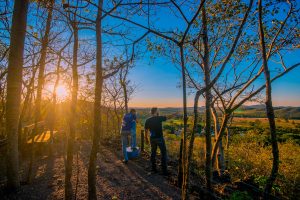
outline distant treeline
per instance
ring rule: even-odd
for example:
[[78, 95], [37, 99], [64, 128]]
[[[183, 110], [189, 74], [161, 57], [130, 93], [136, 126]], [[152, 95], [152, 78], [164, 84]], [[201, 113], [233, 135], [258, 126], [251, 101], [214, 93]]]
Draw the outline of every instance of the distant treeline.
[[[266, 114], [265, 107], [264, 105], [254, 105], [250, 106], [243, 106], [235, 112], [234, 116], [236, 117], [255, 118], [266, 118]], [[274, 107], [275, 113], [276, 118], [291, 119], [300, 119], [300, 107], [281, 106], [279, 107]], [[160, 108], [161, 113], [165, 114], [178, 113], [183, 113], [182, 108], [174, 108], [171, 107], [167, 108]], [[137, 108], [138, 111], [144, 115], [145, 114], [149, 113], [150, 108]], [[188, 114], [192, 114], [193, 113], [193, 109], [192, 107], [188, 107]], [[199, 111], [202, 113], [204, 112], [204, 107], [200, 107]]]

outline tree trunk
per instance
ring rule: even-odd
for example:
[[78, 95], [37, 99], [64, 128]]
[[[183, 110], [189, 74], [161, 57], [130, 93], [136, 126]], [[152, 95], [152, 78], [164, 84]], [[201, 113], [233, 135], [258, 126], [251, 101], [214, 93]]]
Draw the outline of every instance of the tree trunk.
[[[211, 191], [211, 180], [212, 166], [211, 153], [212, 149], [211, 138], [211, 114], [210, 110], [211, 96], [211, 89], [209, 88], [207, 88], [205, 92], [205, 106], [206, 110], [205, 113], [205, 119], [206, 123], [205, 128], [206, 148], [206, 165], [205, 169], [206, 179], [206, 185], [209, 191], [210, 189]], [[205, 82], [206, 86], [208, 86], [210, 78], [209, 72], [205, 72]]]
[[23, 104], [23, 109], [22, 107], [21, 113], [19, 118], [18, 129], [18, 137], [19, 147], [19, 151], [22, 155], [23, 147], [23, 146], [26, 141], [22, 132], [22, 128], [24, 119], [28, 111], [30, 110], [29, 107], [31, 103], [31, 98], [32, 94], [34, 91], [34, 81], [37, 70], [37, 67], [33, 69], [32, 77], [31, 78], [28, 86], [27, 89], [25, 97]]
[[[211, 106], [211, 111], [212, 117], [214, 121], [214, 129], [215, 137], [215, 141], [217, 141], [218, 135], [220, 128], [219, 120], [217, 112], [213, 104], [213, 102]], [[219, 170], [218, 166], [219, 162], [218, 164], [218, 159], [216, 160], [217, 162], [212, 162], [212, 166], [214, 169], [214, 165], [219, 172]], [[218, 145], [218, 156], [219, 154], [220, 149], [219, 146], [221, 145]]]
[[[179, 46], [180, 50], [181, 67], [182, 79], [182, 83], [183, 101], [183, 132], [182, 150], [182, 159], [181, 163], [182, 167], [182, 175], [180, 173], [179, 176], [182, 176], [182, 179], [184, 181], [186, 180], [186, 176], [187, 172], [186, 168], [187, 152], [186, 154], [187, 148], [187, 104], [186, 85], [186, 77], [184, 56], [183, 45]], [[186, 183], [183, 182], [180, 186], [183, 188], [184, 187], [186, 187]], [[182, 198], [185, 198], [186, 195], [182, 193]]]
[[117, 110], [116, 110], [117, 124], [117, 131], [116, 135], [118, 135], [120, 130], [121, 130], [121, 121], [120, 116]]
[[279, 163], [279, 153], [277, 140], [276, 133], [276, 127], [274, 111], [272, 103], [272, 90], [270, 76], [270, 71], [269, 71], [265, 45], [264, 34], [262, 18], [262, 0], [258, 0], [259, 8], [259, 26], [260, 44], [263, 61], [263, 66], [265, 79], [266, 91], [266, 110], [270, 128], [271, 140], [272, 147], [273, 161], [272, 170], [264, 190], [264, 195], [265, 199], [269, 199], [269, 194], [271, 193], [273, 184], [276, 179], [278, 173]]
[[117, 100], [118, 99], [114, 99], [114, 110], [115, 116], [117, 120], [117, 126], [115, 126], [115, 135], [117, 135], [120, 130], [120, 124], [121, 126], [120, 121], [120, 119], [118, 111], [116, 102]]
[[112, 120], [108, 117], [110, 117], [110, 109], [111, 108], [107, 107], [106, 114], [106, 132], [107, 134], [111, 134], [111, 133], [110, 129], [111, 131], [110, 124], [109, 122]]
[[205, 94], [205, 105], [206, 109], [205, 114], [205, 118], [206, 124], [205, 128], [206, 146], [206, 165], [205, 169], [206, 179], [206, 185], [208, 190], [211, 190], [211, 151], [212, 147], [211, 142], [211, 114], [210, 110], [211, 104], [211, 94], [210, 79], [209, 58], [209, 46], [208, 42], [207, 23], [206, 9], [203, 5], [202, 12], [203, 32], [204, 55], [204, 64], [203, 62], [204, 70]]
[[226, 145], [226, 149], [225, 152], [226, 150], [225, 163], [225, 169], [228, 169], [229, 163], [229, 149], [230, 135], [230, 130], [228, 126], [227, 126], [226, 130], [227, 132], [226, 139], [226, 143], [225, 147]]
[[124, 95], [125, 110], [126, 114], [127, 113], [129, 112], [128, 103], [128, 97], [126, 84], [122, 84]]
[[103, 81], [103, 77], [102, 54], [102, 25], [101, 21], [102, 13], [103, 0], [98, 0], [98, 9], [96, 23], [96, 79], [95, 91], [94, 114], [94, 131], [93, 142], [91, 151], [90, 156], [88, 172], [88, 199], [93, 200], [97, 199], [96, 188], [96, 171], [97, 153], [99, 150], [99, 146], [101, 130], [101, 101]]
[[191, 136], [188, 150], [188, 154], [186, 164], [186, 168], [187, 172], [186, 173], [185, 180], [183, 181], [182, 192], [182, 199], [189, 199], [189, 185], [190, 187], [189, 181], [191, 169], [191, 164], [193, 157], [193, 151], [195, 135], [197, 131], [198, 127], [198, 104], [199, 98], [201, 94], [200, 91], [197, 91], [195, 96], [194, 103], [194, 119], [193, 128]]
[[44, 77], [46, 62], [47, 49], [49, 40], [49, 37], [52, 19], [53, 5], [54, 7], [54, 0], [51, 0], [51, 2], [48, 9], [48, 14], [46, 24], [45, 32], [43, 38], [42, 37], [41, 56], [39, 62], [39, 71], [38, 78], [37, 93], [35, 106], [34, 119], [34, 127], [32, 139], [30, 161], [28, 173], [27, 182], [30, 183], [32, 182], [32, 171], [34, 159], [34, 135], [36, 135], [38, 130], [37, 131], [38, 127], [37, 128], [38, 123], [41, 119], [41, 110], [42, 94], [42, 90], [44, 85], [44, 81], [45, 77]]
[[211, 159], [212, 157], [212, 163], [215, 163], [217, 155], [218, 150], [220, 146], [222, 138], [224, 135], [228, 122], [228, 119], [229, 121], [231, 111], [225, 111], [224, 115], [223, 116], [222, 123], [220, 129], [218, 133], [217, 134], [216, 132], [217, 136], [215, 143], [213, 147], [212, 154]]
[[8, 61], [7, 89], [6, 104], [6, 130], [8, 138], [7, 165], [7, 187], [10, 189], [16, 189], [20, 186], [19, 177], [19, 166], [18, 143], [18, 123], [20, 111], [21, 96], [22, 82], [23, 60], [24, 45], [26, 29], [27, 19], [28, 4], [28, 0], [19, 0], [15, 1], [13, 15], [11, 32], [10, 47], [10, 51]]
[[72, 199], [73, 195], [72, 183], [71, 182], [72, 174], [73, 166], [72, 168], [73, 162], [73, 157], [74, 141], [75, 137], [77, 113], [76, 110], [77, 105], [78, 85], [78, 67], [77, 63], [78, 53], [78, 29], [76, 22], [77, 23], [78, 22], [74, 21], [72, 23], [72, 27], [74, 36], [73, 53], [72, 77], [72, 91], [71, 108], [71, 112], [69, 122], [69, 126], [70, 130], [68, 138], [67, 147], [67, 160], [65, 170], [65, 199]]
[[224, 174], [225, 170], [225, 163], [224, 150], [222, 137], [219, 144], [218, 154], [217, 157], [218, 157], [217, 162], [218, 172], [220, 176]]
[[183, 179], [183, 166], [182, 162], [183, 163], [182, 159], [183, 157], [182, 152], [183, 154], [183, 133], [181, 133], [180, 146], [179, 150], [178, 163], [178, 175], [177, 180], [178, 186], [182, 187]]
[[38, 79], [37, 92], [35, 110], [35, 132], [37, 123], [41, 120], [41, 108], [42, 94], [42, 90], [44, 86], [45, 77], [44, 76], [46, 63], [47, 49], [49, 41], [49, 36], [51, 27], [53, 8], [54, 4], [54, 0], [51, 0], [51, 3], [48, 9], [48, 14], [46, 23], [45, 32], [43, 38], [42, 37], [41, 56], [39, 62], [39, 70]]
[[[128, 63], [125, 69], [123, 69], [121, 69], [120, 78], [120, 83], [122, 87], [124, 95], [125, 112], [126, 113], [130, 112], [129, 111], [128, 106], [128, 99], [127, 88], [126, 81], [129, 68]], [[125, 70], [125, 72], [123, 75], [124, 70]]]
[[113, 110], [111, 114], [113, 115], [111, 115], [112, 117], [112, 126], [113, 126], [112, 130], [112, 134], [116, 134], [116, 122], [115, 115], [113, 114]]
[[[219, 175], [222, 175], [224, 172], [225, 171], [224, 150], [222, 142], [222, 138], [224, 137], [220, 137], [220, 141], [218, 146], [216, 147], [218, 148], [217, 153], [217, 159], [212, 162], [212, 167], [216, 166], [217, 172], [218, 170]], [[217, 141], [219, 132], [220, 130], [220, 126], [218, 114], [216, 110], [212, 104], [211, 108], [211, 112], [214, 120], [214, 124], [215, 130], [214, 129], [215, 135], [215, 141]], [[213, 162], [218, 161], [215, 163]]]

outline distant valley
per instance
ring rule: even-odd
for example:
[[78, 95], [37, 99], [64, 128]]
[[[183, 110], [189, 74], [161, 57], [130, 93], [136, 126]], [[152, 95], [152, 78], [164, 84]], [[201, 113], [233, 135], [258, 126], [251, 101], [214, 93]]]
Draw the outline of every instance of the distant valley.
[[[234, 114], [234, 116], [238, 117], [253, 118], [264, 118], [266, 117], [265, 106], [263, 105], [252, 105], [250, 106], [243, 106], [236, 110]], [[277, 106], [279, 107], [274, 107], [275, 111], [275, 114], [277, 118], [291, 119], [300, 119], [300, 107], [284, 106]], [[169, 107], [165, 108], [160, 108], [161, 113], [164, 114], [169, 114], [179, 112], [177, 113], [182, 113], [182, 108], [176, 107]], [[149, 113], [150, 108], [137, 108], [137, 110], [144, 114]], [[188, 107], [187, 110], [188, 110], [188, 114], [192, 114], [193, 110], [193, 107]], [[203, 113], [205, 108], [203, 106], [199, 108], [201, 114], [202, 113]]]

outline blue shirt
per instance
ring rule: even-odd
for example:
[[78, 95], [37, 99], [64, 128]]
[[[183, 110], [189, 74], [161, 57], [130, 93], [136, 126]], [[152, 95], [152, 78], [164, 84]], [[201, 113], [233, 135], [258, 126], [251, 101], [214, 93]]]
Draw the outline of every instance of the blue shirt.
[[136, 115], [135, 115], [131, 113], [128, 113], [124, 115], [122, 125], [122, 131], [130, 131], [133, 125], [135, 120], [136, 120]]

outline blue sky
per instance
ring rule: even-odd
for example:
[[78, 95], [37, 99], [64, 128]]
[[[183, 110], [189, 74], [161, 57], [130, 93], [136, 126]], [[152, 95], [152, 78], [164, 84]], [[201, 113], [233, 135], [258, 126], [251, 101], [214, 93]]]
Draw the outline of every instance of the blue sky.
[[[153, 106], [164, 107], [182, 107], [182, 93], [181, 88], [179, 88], [181, 73], [168, 59], [161, 57], [152, 62], [146, 57], [142, 60], [138, 61], [130, 73], [130, 79], [139, 87], [130, 101], [130, 106], [139, 107], [149, 107]], [[277, 80], [273, 84], [273, 104], [276, 106], [300, 106], [300, 67], [299, 67], [283, 77]], [[183, 21], [173, 20], [170, 15], [163, 15], [159, 14], [155, 23], [158, 27], [165, 30], [171, 27], [172, 30], [175, 27], [184, 30], [185, 26]], [[284, 59], [288, 67], [300, 61], [300, 49], [290, 54], [286, 54]], [[188, 95], [188, 106], [193, 106], [193, 95]], [[257, 82], [263, 83], [264, 79], [262, 78]], [[200, 105], [203, 105], [203, 100], [200, 100]], [[273, 66], [270, 61], [268, 65]]]
[[[138, 87], [134, 95], [130, 101], [130, 106], [139, 107], [149, 107], [153, 106], [164, 107], [182, 107], [182, 94], [181, 90], [178, 86], [180, 83], [180, 71], [170, 62], [166, 59], [161, 58], [151, 62], [146, 59], [137, 63], [130, 73], [130, 78]], [[273, 103], [277, 106], [300, 106], [300, 66], [273, 83]], [[298, 61], [299, 63], [300, 54], [300, 50], [297, 53], [286, 57], [288, 61], [288, 66], [289, 66]], [[188, 100], [188, 106], [193, 106], [193, 95], [189, 95]], [[203, 105], [203, 101], [200, 101], [199, 105]]]
[[130, 79], [138, 86], [136, 91], [130, 103], [131, 106], [144, 107], [158, 106], [159, 107], [181, 107], [182, 96], [181, 89], [177, 87], [180, 81], [180, 71], [167, 61], [160, 61], [149, 64], [149, 62], [142, 62], [137, 64], [135, 68], [134, 67], [130, 74]]

